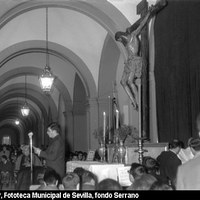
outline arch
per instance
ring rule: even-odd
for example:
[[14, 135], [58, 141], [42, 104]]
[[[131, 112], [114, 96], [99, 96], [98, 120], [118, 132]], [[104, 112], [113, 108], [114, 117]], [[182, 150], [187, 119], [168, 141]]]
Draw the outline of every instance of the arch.
[[[49, 2], [51, 1], [45, 2], [35, 2], [31, 1], [29, 2], [23, 3], [15, 7], [9, 11], [1, 18], [0, 23], [0, 29], [5, 25], [11, 20], [15, 17], [19, 15], [34, 9], [41, 8], [46, 6], [63, 8], [75, 10], [81, 12], [85, 14], [96, 21], [108, 31], [108, 36], [114, 43], [114, 34], [122, 27], [126, 28], [129, 24], [125, 18], [113, 5], [113, 10], [119, 14], [120, 23], [118, 22], [116, 17], [116, 21], [109, 16], [108, 12], [104, 12], [99, 8], [94, 8], [96, 7], [85, 2], [71, 2], [73, 1], [65, 2]], [[90, 72], [84, 62], [76, 55], [68, 49], [58, 44], [50, 43], [51, 48], [49, 51], [51, 55], [57, 56], [60, 58], [71, 62], [76, 69], [86, 89], [88, 99], [89, 98], [95, 98], [99, 95], [97, 93], [97, 89], [95, 86], [95, 82]], [[13, 51], [13, 54], [5, 54], [5, 56], [2, 60], [2, 66], [11, 59], [16, 56], [31, 52], [45, 53], [46, 49], [42, 46], [41, 48], [29, 48], [30, 46], [24, 49], [17, 50], [18, 45], [22, 47], [25, 43], [27, 44], [30, 42], [35, 42], [42, 43], [39, 41], [29, 41], [27, 42], [23, 42], [19, 44], [15, 44], [17, 48]], [[69, 94], [63, 96], [66, 108], [72, 108], [72, 102]], [[64, 84], [58, 79], [56, 79], [55, 84], [61, 95], [63, 95], [63, 91], [58, 88], [64, 88], [66, 89]], [[123, 55], [127, 55], [123, 48], [120, 44], [116, 43], [120, 51]], [[104, 54], [101, 60], [101, 68], [103, 62], [106, 55]], [[108, 47], [107, 40], [104, 45], [104, 50]], [[105, 0], [106, 6], [112, 6], [111, 4], [106, 1]], [[58, 50], [63, 48], [65, 53], [59, 53], [63, 51]], [[126, 23], [121, 23], [122, 20]], [[32, 65], [27, 68], [32, 68]], [[41, 71], [39, 68], [37, 72]], [[69, 91], [63, 90], [67, 93]], [[30, 73], [34, 73], [34, 69], [33, 71]], [[105, 71], [100, 68], [100, 70]]]
[[[49, 55], [53, 55], [62, 60], [65, 62], [69, 62], [73, 65], [75, 69], [82, 81], [86, 89], [87, 96], [93, 97], [97, 96], [95, 83], [91, 73], [85, 64], [80, 57], [79, 57], [70, 50], [58, 44], [57, 44], [50, 42], [49, 45], [52, 49], [49, 49]], [[45, 42], [43, 41], [39, 41], [33, 40], [35, 41], [27, 41], [19, 43], [9, 47], [0, 53], [0, 55], [2, 59], [0, 59], [0, 68], [14, 58], [18, 56], [30, 53], [41, 53], [46, 54], [46, 49], [41, 47], [41, 46], [45, 46]], [[62, 95], [65, 102], [68, 102], [66, 106], [71, 107], [72, 110], [72, 102], [71, 98], [67, 89], [58, 77], [56, 77], [55, 86], [59, 91]], [[42, 71], [43, 70], [38, 68], [27, 66], [29, 68], [25, 70], [20, 69], [24, 72], [21, 73], [26, 73], [30, 75], [32, 74], [33, 75], [38, 76]], [[0, 81], [0, 86], [2, 81], [6, 82], [6, 78], [2, 77], [5, 79], [1, 80]], [[37, 46], [40, 48], [30, 48], [30, 46]]]
[[13, 127], [18, 130], [20, 138], [20, 143], [23, 143], [24, 141], [23, 133], [24, 131], [24, 126], [22, 121], [20, 119], [20, 124], [17, 126], [13, 123], [16, 118], [12, 117], [14, 118], [6, 119], [2, 120], [0, 123], [0, 128], [2, 128], [4, 126], [8, 125], [12, 127]]
[[[89, 4], [91, 3], [74, 1], [60, 2], [54, 1], [42, 2], [29, 1], [18, 5], [8, 11], [1, 17], [0, 22], [0, 29], [11, 20], [19, 15], [20, 15], [31, 10], [46, 7], [52, 7], [69, 9], [77, 11], [86, 15], [94, 20], [107, 30], [112, 36], [120, 29], [118, 28], [126, 29], [130, 24], [128, 21], [119, 10], [110, 3], [106, 1], [103, 2], [103, 4], [99, 4], [99, 9], [97, 4], [94, 3], [93, 5]], [[112, 13], [109, 11], [112, 10]], [[112, 14], [112, 18], [110, 17]]]
[[[44, 95], [43, 94], [37, 87], [31, 84], [27, 84], [27, 87], [28, 89], [33, 91], [33, 95], [35, 93], [37, 93], [37, 97], [28, 93], [26, 97], [36, 103], [42, 112], [45, 118], [47, 114], [47, 109], [45, 109], [45, 102], [49, 102], [50, 105], [53, 112], [55, 112], [55, 116], [57, 111], [55, 104], [52, 99], [51, 97], [48, 97]], [[24, 97], [24, 84], [20, 83], [18, 83], [16, 84], [7, 86], [0, 91], [1, 99], [1, 105], [6, 99], [10, 98], [19, 97]], [[15, 76], [20, 76], [20, 73], [17, 73], [17, 70], [13, 70], [12, 70], [12, 74], [10, 71], [3, 75], [2, 76], [5, 77], [5, 80], [8, 80], [12, 78], [12, 76], [17, 77]], [[1, 82], [0, 85], [3, 84], [4, 78], [2, 78], [2, 82], [0, 81]], [[17, 90], [21, 88], [22, 88], [21, 92], [17, 91]], [[8, 77], [6, 76], [10, 74], [12, 75]], [[1, 79], [1, 75], [0, 78]], [[14, 71], [14, 74], [13, 72]]]
[[[36, 2], [31, 1], [20, 4], [6, 12], [0, 19], [0, 29], [4, 26], [10, 21], [14, 18], [24, 13], [34, 9], [42, 8], [47, 6], [50, 7], [62, 8], [74, 10], [84, 14], [89, 17], [91, 18], [103, 27], [109, 34], [114, 40], [114, 36], [117, 31], [121, 30], [125, 30], [130, 24], [123, 14], [115, 7], [110, 3], [106, 1], [105, 1], [101, 4], [95, 4], [91, 5], [92, 3], [74, 1], [76, 2], [69, 1], [65, 2], [57, 2], [53, 1], [43, 2]], [[124, 57], [127, 57], [127, 53], [123, 46], [119, 43], [117, 43], [117, 45], [121, 52]], [[109, 11], [112, 10], [112, 12]]]

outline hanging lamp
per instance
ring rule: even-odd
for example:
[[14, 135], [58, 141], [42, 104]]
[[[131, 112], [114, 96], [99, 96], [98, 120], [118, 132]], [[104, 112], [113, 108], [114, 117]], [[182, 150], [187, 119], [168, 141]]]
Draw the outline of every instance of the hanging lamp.
[[46, 9], [46, 65], [41, 76], [39, 78], [40, 85], [42, 90], [45, 92], [50, 92], [54, 81], [54, 77], [52, 73], [51, 74], [51, 70], [49, 64], [49, 60], [48, 43], [48, 6]]
[[27, 88], [26, 84], [27, 80], [26, 79], [26, 74], [25, 77], [25, 101], [24, 105], [21, 109], [22, 116], [24, 116], [25, 117], [29, 115], [30, 111], [30, 109], [26, 100], [27, 96]]

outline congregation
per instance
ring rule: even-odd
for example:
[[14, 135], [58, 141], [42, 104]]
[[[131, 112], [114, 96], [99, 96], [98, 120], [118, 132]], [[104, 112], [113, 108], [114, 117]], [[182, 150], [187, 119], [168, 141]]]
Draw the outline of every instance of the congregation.
[[[120, 185], [119, 181], [109, 178], [99, 181], [98, 180], [98, 176], [92, 172], [81, 167], [77, 167], [71, 172], [66, 171], [65, 176], [61, 178], [55, 170], [49, 167], [45, 166], [45, 160], [40, 158], [35, 154], [33, 154], [34, 177], [32, 184], [30, 181], [30, 152], [29, 145], [22, 145], [19, 147], [8, 145], [3, 145], [0, 152], [1, 160], [0, 164], [1, 180], [1, 190], [80, 190], [78, 191], [87, 190], [133, 190], [173, 190], [184, 189], [181, 187], [182, 181], [182, 175], [179, 174], [179, 167], [186, 164], [189, 160], [193, 160], [199, 154], [200, 144], [200, 138], [189, 138], [187, 148], [184, 148], [182, 142], [178, 140], [174, 140], [169, 143], [169, 147], [167, 151], [163, 151], [156, 159], [150, 156], [144, 156], [142, 163], [132, 163], [128, 172], [131, 185], [127, 187]], [[87, 153], [80, 151], [70, 152], [69, 156], [66, 159], [66, 161], [86, 161]], [[95, 156], [94, 160], [98, 162], [98, 157]]]
[[[32, 163], [34, 171], [33, 176], [33, 180], [30, 180], [31, 170], [31, 163], [30, 146], [25, 144], [18, 146], [4, 144], [0, 146], [0, 190], [29, 190], [30, 185], [33, 184], [38, 184], [43, 180], [44, 172], [45, 172], [47, 167], [46, 164], [46, 160], [42, 158], [41, 158], [34, 153], [32, 153]], [[86, 160], [87, 154], [88, 153], [80, 151], [77, 151], [73, 152], [69, 152], [66, 157], [65, 160], [66, 162], [70, 160], [78, 160], [82, 161]]]

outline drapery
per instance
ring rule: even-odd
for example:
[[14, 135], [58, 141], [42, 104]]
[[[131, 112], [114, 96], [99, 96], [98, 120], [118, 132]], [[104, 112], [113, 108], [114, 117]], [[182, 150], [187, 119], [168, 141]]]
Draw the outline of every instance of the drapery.
[[155, 63], [154, 70], [155, 74], [156, 96], [157, 122], [158, 136], [159, 142], [168, 142], [176, 138], [186, 143], [190, 136], [197, 136], [196, 121], [197, 114], [200, 112], [200, 13], [199, 15], [200, 7], [200, 1], [196, 0], [168, 0], [168, 5], [156, 16], [154, 26], [155, 50]]

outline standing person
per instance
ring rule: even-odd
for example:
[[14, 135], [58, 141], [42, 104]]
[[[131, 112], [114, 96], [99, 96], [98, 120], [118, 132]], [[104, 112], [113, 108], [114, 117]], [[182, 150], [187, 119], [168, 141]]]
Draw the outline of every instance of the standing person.
[[200, 190], [200, 150], [200, 138], [193, 138], [192, 140], [191, 138], [189, 145], [193, 154], [194, 154], [194, 158], [193, 158], [182, 165], [178, 167], [177, 180], [176, 185], [176, 189], [179, 190]]
[[157, 158], [160, 168], [160, 175], [163, 181], [175, 187], [176, 177], [178, 167], [182, 164], [181, 160], [177, 156], [181, 148], [182, 143], [178, 140], [173, 140], [169, 145], [169, 149], [170, 150], [161, 152], [161, 153]]
[[40, 157], [45, 159], [46, 161], [46, 166], [51, 168], [55, 170], [60, 176], [61, 180], [62, 179], [65, 173], [65, 146], [64, 141], [61, 136], [61, 133], [60, 126], [58, 123], [54, 122], [50, 124], [49, 123], [47, 130], [47, 134], [51, 139], [50, 143], [47, 149], [44, 151], [39, 148], [33, 147], [36, 154]]

